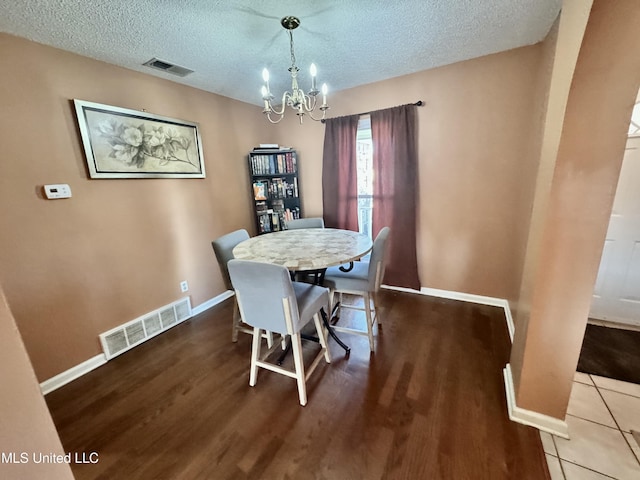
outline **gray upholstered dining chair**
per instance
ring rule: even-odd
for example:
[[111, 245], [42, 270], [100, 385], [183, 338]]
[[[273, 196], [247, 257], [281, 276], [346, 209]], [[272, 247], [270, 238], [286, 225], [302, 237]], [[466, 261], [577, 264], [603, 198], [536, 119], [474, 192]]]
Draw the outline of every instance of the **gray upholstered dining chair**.
[[[311, 217], [307, 218], [301, 218], [288, 221], [286, 225], [288, 230], [304, 229], [311, 228], [324, 228], [324, 222], [322, 217]], [[318, 283], [318, 280], [323, 272], [319, 270], [311, 270], [313, 271], [299, 272], [295, 273], [295, 279], [299, 281]]]
[[[289, 230], [313, 228], [325, 228], [323, 217], [310, 217], [306, 218], [294, 219], [287, 222], [287, 229]], [[317, 283], [320, 275], [324, 273], [324, 271], [316, 270], [318, 271], [302, 272], [298, 272], [296, 278], [302, 280], [307, 281], [311, 280]]]
[[[300, 404], [304, 406], [307, 402], [306, 381], [316, 368], [323, 356], [328, 364], [331, 360], [327, 344], [326, 333], [320, 321], [320, 310], [329, 306], [329, 293], [326, 288], [299, 282], [292, 282], [287, 268], [279, 265], [233, 259], [228, 262], [229, 273], [235, 292], [241, 314], [244, 321], [253, 327], [253, 336], [249, 385], [256, 386], [258, 369], [263, 368], [297, 379]], [[266, 361], [277, 345], [261, 357], [261, 334], [263, 330], [290, 336], [295, 367], [293, 371]], [[312, 320], [315, 325], [321, 348], [306, 372], [304, 366], [300, 330]]]
[[309, 218], [302, 218], [290, 220], [286, 223], [287, 229], [292, 230], [296, 229], [317, 228], [324, 228], [324, 222], [322, 217], [311, 217]]
[[[240, 229], [224, 235], [211, 242], [217, 260], [221, 271], [226, 288], [233, 291], [233, 287], [230, 278], [227, 266], [229, 260], [233, 259], [233, 248], [243, 241], [251, 238], [245, 229]], [[253, 334], [253, 329], [244, 326], [239, 312], [236, 298], [234, 297], [232, 332], [232, 341], [237, 343], [238, 337], [238, 332]], [[264, 336], [267, 340], [268, 346], [271, 347], [273, 343], [273, 334], [270, 332], [265, 332]]]
[[[374, 352], [374, 341], [373, 334], [375, 326], [381, 324], [377, 307], [376, 295], [379, 290], [385, 271], [385, 256], [388, 236], [390, 231], [389, 227], [383, 227], [374, 241], [369, 261], [354, 262], [353, 268], [346, 272], [337, 267], [327, 269], [324, 279], [324, 285], [330, 289], [330, 296], [332, 309], [335, 305], [335, 293], [339, 294], [339, 305], [336, 313], [338, 317], [340, 308], [349, 308], [359, 310], [364, 310], [367, 324], [366, 330], [337, 326], [333, 327], [335, 331], [363, 335], [367, 335], [369, 339], [370, 350]], [[362, 296], [364, 301], [364, 308], [342, 304], [342, 293]]]

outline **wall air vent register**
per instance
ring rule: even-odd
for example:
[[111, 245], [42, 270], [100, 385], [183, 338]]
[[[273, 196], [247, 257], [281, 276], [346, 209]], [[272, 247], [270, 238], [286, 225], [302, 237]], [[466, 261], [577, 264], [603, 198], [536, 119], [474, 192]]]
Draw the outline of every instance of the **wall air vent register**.
[[186, 297], [117, 327], [99, 335], [105, 356], [108, 360], [127, 351], [149, 339], [161, 333], [191, 317], [192, 313], [189, 297]]

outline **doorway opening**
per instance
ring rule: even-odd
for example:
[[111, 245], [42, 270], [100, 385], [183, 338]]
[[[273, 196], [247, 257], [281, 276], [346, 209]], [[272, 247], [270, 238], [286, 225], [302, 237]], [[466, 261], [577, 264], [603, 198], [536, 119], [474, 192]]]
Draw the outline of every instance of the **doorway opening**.
[[640, 329], [640, 91], [633, 110], [628, 132], [628, 137], [621, 169], [595, 287], [589, 317], [591, 323], [602, 323], [608, 326], [615, 326], [626, 328]]

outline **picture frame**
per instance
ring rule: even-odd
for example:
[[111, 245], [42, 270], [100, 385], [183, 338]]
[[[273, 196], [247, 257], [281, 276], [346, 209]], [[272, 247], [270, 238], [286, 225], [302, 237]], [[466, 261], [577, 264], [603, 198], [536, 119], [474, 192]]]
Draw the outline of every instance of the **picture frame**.
[[205, 169], [198, 123], [102, 104], [74, 99], [75, 110], [90, 177], [99, 179], [130, 178], [205, 178]]

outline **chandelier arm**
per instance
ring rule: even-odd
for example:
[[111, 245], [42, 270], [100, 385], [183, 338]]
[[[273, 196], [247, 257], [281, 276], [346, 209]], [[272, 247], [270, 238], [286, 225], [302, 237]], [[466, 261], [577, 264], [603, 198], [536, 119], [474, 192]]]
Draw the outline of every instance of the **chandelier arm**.
[[271, 113], [273, 112], [263, 112], [265, 113], [267, 118], [270, 123], [275, 124], [279, 123], [284, 117], [284, 114], [280, 114], [277, 116], [279, 116], [278, 120], [276, 120], [274, 121], [271, 117]]
[[304, 108], [306, 112], [310, 113], [314, 111], [316, 107], [316, 98], [315, 96], [311, 96], [303, 93], [304, 103]]
[[279, 110], [275, 109], [271, 104], [271, 100], [269, 103], [270, 108], [271, 112], [275, 114], [276, 115], [284, 115], [285, 110], [287, 105], [288, 98], [290, 98], [291, 94], [287, 91], [283, 94], [282, 98], [281, 109]]
[[312, 120], [317, 121], [322, 121], [325, 119], [326, 115], [326, 109], [327, 111], [328, 107], [320, 107], [320, 109], [322, 112], [322, 116], [319, 118], [314, 117], [313, 115], [313, 111], [309, 111], [307, 114]]

